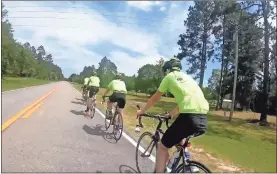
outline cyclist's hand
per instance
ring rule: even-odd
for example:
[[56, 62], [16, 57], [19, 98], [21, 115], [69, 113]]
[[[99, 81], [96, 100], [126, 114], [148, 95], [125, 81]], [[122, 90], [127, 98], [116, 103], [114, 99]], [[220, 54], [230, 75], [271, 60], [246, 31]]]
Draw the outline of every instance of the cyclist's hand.
[[137, 110], [137, 118], [140, 116], [144, 114], [145, 113], [141, 110]]
[[167, 119], [171, 119], [173, 117], [168, 113], [167, 112], [165, 116], [169, 118]]

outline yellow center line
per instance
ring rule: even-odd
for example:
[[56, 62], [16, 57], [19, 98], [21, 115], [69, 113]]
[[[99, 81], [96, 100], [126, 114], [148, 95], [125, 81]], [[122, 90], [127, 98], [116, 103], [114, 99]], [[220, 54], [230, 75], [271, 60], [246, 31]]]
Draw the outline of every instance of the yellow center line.
[[3, 124], [2, 125], [2, 133], [5, 130], [12, 124], [17, 120], [24, 114], [36, 105], [45, 99], [50, 95], [55, 92], [58, 91], [58, 88], [54, 88], [56, 89], [52, 90], [34, 102], [30, 105], [26, 107], [16, 114], [14, 115], [8, 120]]
[[32, 113], [38, 109], [41, 105], [41, 103], [38, 103], [38, 104], [28, 111], [22, 118], [26, 119], [29, 118]]

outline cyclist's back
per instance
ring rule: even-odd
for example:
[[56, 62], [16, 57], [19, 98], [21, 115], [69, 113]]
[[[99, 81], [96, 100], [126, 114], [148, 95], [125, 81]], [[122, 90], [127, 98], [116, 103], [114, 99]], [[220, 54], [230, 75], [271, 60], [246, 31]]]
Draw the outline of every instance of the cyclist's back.
[[185, 73], [180, 71], [173, 71], [166, 75], [163, 80], [159, 88], [159, 91], [164, 92], [168, 91], [173, 94], [177, 103], [179, 107], [179, 112], [182, 113], [187, 113], [206, 114], [209, 110], [209, 105], [203, 94], [202, 90], [201, 89], [195, 81], [195, 80]]

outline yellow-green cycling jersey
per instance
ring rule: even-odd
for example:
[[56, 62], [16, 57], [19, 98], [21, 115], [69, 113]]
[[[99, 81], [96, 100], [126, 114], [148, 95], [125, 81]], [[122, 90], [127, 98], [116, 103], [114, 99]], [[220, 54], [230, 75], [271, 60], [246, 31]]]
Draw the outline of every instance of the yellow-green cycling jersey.
[[100, 85], [100, 79], [96, 76], [91, 76], [89, 79], [89, 84], [87, 85], [92, 86], [99, 87]]
[[127, 93], [126, 85], [125, 85], [124, 81], [120, 80], [113, 80], [109, 83], [108, 87], [112, 92], [123, 93]]
[[89, 79], [87, 76], [84, 80], [84, 85], [88, 85]]
[[183, 72], [177, 71], [173, 71], [166, 75], [162, 81], [160, 85], [158, 90], [163, 93], [167, 91], [168, 91], [174, 95], [177, 104], [178, 104], [180, 114], [181, 113], [192, 113], [203, 114], [207, 114], [209, 110], [209, 105], [201, 89], [193, 79], [188, 75]]

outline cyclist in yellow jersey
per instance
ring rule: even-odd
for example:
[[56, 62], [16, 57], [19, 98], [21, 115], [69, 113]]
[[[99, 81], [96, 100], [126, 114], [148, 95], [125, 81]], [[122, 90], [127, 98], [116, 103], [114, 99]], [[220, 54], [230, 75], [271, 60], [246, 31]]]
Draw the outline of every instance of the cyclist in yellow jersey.
[[89, 106], [88, 106], [91, 102], [88, 101], [92, 101], [93, 94], [96, 98], [96, 94], [98, 93], [100, 84], [100, 79], [96, 76], [96, 72], [94, 71], [93, 70], [92, 75], [89, 79], [88, 83], [89, 97], [87, 103], [87, 109], [85, 111], [85, 115], [88, 115]]
[[174, 122], [166, 131], [162, 138], [157, 151], [155, 173], [163, 173], [165, 168], [166, 162], [168, 161], [169, 155], [168, 150], [178, 143], [184, 144], [183, 139], [187, 137], [196, 133], [201, 134], [205, 133], [207, 121], [207, 114], [209, 110], [209, 105], [203, 94], [202, 90], [192, 78], [185, 73], [180, 71], [182, 68], [181, 63], [179, 59], [175, 57], [170, 60], [164, 63], [162, 69], [165, 75], [158, 89], [154, 95], [148, 100], [145, 106], [137, 115], [141, 115], [154, 105], [158, 101], [159, 101], [163, 94], [168, 91], [174, 95], [177, 105], [177, 107], [172, 110], [168, 115], [169, 117], [178, 116]]
[[119, 109], [119, 111], [123, 118], [123, 110], [125, 106], [126, 102], [126, 100], [125, 96], [127, 92], [126, 86], [124, 81], [122, 81], [122, 77], [120, 73], [118, 73], [117, 75], [116, 73], [115, 79], [110, 82], [107, 89], [103, 95], [103, 97], [106, 96], [107, 92], [108, 94], [110, 90], [111, 91], [113, 92], [111, 96], [109, 97], [109, 101], [107, 102], [107, 106], [109, 113], [108, 119], [112, 117], [112, 104], [115, 102], [117, 102]]
[[87, 76], [84, 80], [83, 87], [82, 85], [83, 93], [84, 93], [87, 88], [88, 83], [89, 79]]

